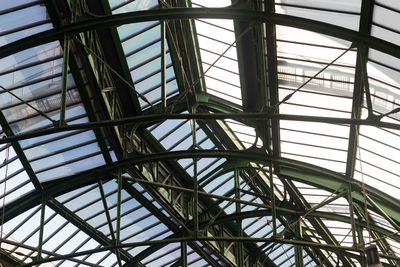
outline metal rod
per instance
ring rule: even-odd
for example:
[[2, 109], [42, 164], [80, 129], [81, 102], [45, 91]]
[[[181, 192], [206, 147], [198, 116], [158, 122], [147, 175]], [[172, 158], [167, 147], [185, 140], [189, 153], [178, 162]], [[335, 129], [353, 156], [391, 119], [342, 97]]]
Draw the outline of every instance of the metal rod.
[[[267, 205], [249, 201], [241, 200], [224, 196], [209, 193], [202, 191], [198, 191], [198, 195], [202, 195], [211, 197], [212, 198], [220, 199], [225, 201], [238, 202], [242, 204], [258, 207], [267, 208], [271, 208]], [[130, 177], [122, 176], [123, 179], [135, 181], [135, 182], [147, 184], [171, 189], [178, 190], [194, 194], [194, 189], [180, 187], [171, 185], [154, 182], [141, 179], [138, 179]]]
[[[193, 175], [194, 185], [193, 204], [193, 208], [194, 208], [193, 212], [195, 227], [194, 229], [195, 233], [196, 237], [197, 236], [199, 232], [199, 224], [198, 219], [199, 213], [199, 209], [198, 204], [199, 206], [198, 195], [198, 176], [197, 171], [198, 165], [197, 163], [198, 159], [195, 155], [195, 157], [193, 157]], [[196, 150], [197, 145], [196, 126], [196, 119], [193, 119], [192, 122], [192, 130], [191, 128], [192, 134], [192, 142], [193, 140], [192, 149]], [[195, 114], [195, 107], [192, 107], [192, 113]]]
[[66, 34], [64, 34], [63, 58], [62, 79], [61, 103], [60, 104], [60, 116], [59, 127], [61, 127], [65, 125], [65, 119], [66, 105], [67, 85], [68, 75], [69, 55], [69, 36]]
[[[236, 265], [240, 267], [244, 267], [243, 258], [243, 244], [241, 243], [236, 243]], [[239, 178], [240, 178], [238, 169], [235, 168], [234, 173], [235, 196], [236, 200], [240, 200], [240, 183]], [[239, 217], [237, 220], [237, 234], [238, 236], [242, 236], [242, 221]], [[241, 213], [241, 203], [236, 201], [235, 205], [236, 213]]]
[[[287, 244], [319, 248], [331, 251], [338, 251], [336, 252], [346, 251], [361, 252], [364, 250], [357, 248], [328, 244], [319, 243], [301, 240], [294, 240], [271, 238], [240, 237], [212, 237], [201, 236], [197, 237], [183, 237], [163, 239], [158, 240], [142, 241], [127, 243], [114, 246], [107, 246], [99, 248], [77, 252], [69, 254], [58, 256], [50, 257], [39, 261], [35, 261], [28, 263], [24, 266], [31, 266], [43, 263], [72, 258], [90, 254], [98, 253], [118, 248], [132, 248], [136, 247], [152, 245], [157, 244], [164, 244], [180, 242], [201, 241], [215, 241], [238, 242], [261, 242], [272, 243]], [[380, 256], [393, 258], [400, 260], [400, 259], [394, 256], [384, 255], [380, 254]]]
[[166, 24], [165, 20], [162, 20], [161, 23], [161, 91], [162, 107], [163, 113], [166, 113], [167, 102], [166, 101], [166, 41]]
[[369, 119], [336, 118], [330, 117], [310, 116], [304, 115], [282, 114], [275, 114], [262, 112], [260, 113], [212, 113], [180, 114], [162, 114], [142, 115], [118, 119], [67, 125], [57, 128], [51, 128], [34, 130], [12, 136], [5, 137], [0, 140], [0, 144], [22, 140], [67, 131], [86, 129], [93, 129], [105, 127], [110, 127], [148, 122], [157, 122], [165, 120], [181, 120], [185, 119], [212, 120], [220, 120], [227, 119], [263, 121], [270, 119], [276, 119], [292, 121], [319, 122], [331, 124], [350, 125], [367, 125], [384, 128], [400, 130], [400, 124], [373, 120]]
[[182, 267], [186, 267], [188, 266], [187, 255], [187, 242], [181, 242], [181, 265]]
[[37, 259], [40, 260], [42, 257], [42, 252], [43, 238], [44, 230], [45, 216], [45, 212], [46, 202], [44, 198], [42, 199], [41, 214], [40, 227], [39, 236], [38, 251], [37, 255]]
[[[371, 197], [366, 194], [366, 198], [371, 205], [376, 209], [377, 209], [380, 214], [397, 230], [395, 231], [400, 231], [400, 226], [389, 216], [386, 213]], [[366, 216], [368, 216], [367, 213]]]
[[356, 229], [354, 214], [353, 200], [351, 195], [352, 189], [351, 190], [351, 185], [350, 183], [348, 190], [347, 189], [348, 195], [348, 199], [350, 216], [350, 220], [352, 229], [352, 233], [353, 245], [355, 247], [357, 247]]
[[269, 167], [269, 172], [270, 190], [272, 216], [273, 234], [275, 236], [277, 235], [276, 216], [276, 210], [275, 205], [276, 207], [275, 200], [274, 186], [273, 179], [273, 172], [272, 168], [273, 166], [272, 162], [270, 162]]
[[[108, 207], [104, 191], [103, 187], [102, 182], [100, 179], [98, 182], [98, 185], [100, 192], [103, 205], [103, 206], [107, 220], [108, 225], [111, 237], [114, 245], [118, 244], [116, 241], [111, 218]], [[121, 259], [119, 251], [119, 249], [117, 249], [116, 248], [115, 253], [117, 257], [118, 264], [120, 267], [122, 266]]]
[[366, 58], [368, 54], [366, 50], [365, 52], [366, 47], [362, 45], [361, 45], [359, 49], [361, 50], [361, 53], [358, 53], [360, 58], [361, 66], [361, 72], [363, 80], [365, 92], [366, 99], [367, 103], [368, 115], [371, 116], [373, 115], [373, 109], [370, 91], [369, 85], [369, 81], [367, 69], [367, 58]]

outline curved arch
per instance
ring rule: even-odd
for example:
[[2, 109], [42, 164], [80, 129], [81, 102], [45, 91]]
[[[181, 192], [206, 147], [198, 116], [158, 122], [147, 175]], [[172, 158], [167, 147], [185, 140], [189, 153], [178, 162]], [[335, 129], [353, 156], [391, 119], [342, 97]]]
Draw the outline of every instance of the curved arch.
[[288, 15], [276, 14], [268, 14], [264, 12], [241, 9], [229, 8], [170, 8], [166, 9], [159, 9], [144, 11], [129, 12], [90, 19], [68, 25], [55, 29], [49, 30], [27, 37], [6, 45], [0, 48], [0, 59], [11, 55], [26, 49], [63, 38], [65, 34], [79, 33], [100, 28], [113, 27], [131, 23], [156, 20], [167, 20], [184, 19], [207, 18], [226, 19], [249, 20], [275, 24], [309, 30], [320, 33], [347, 40], [357, 44], [362, 43], [369, 47], [396, 57], [400, 58], [400, 46], [369, 35], [364, 35], [359, 32], [342, 27], [326, 23], [303, 18]]
[[[98, 179], [105, 178], [110, 179], [119, 167], [124, 167], [151, 162], [182, 159], [195, 157], [200, 158], [221, 158], [247, 160], [259, 163], [269, 163], [270, 161], [277, 163], [281, 166], [281, 175], [287, 179], [295, 180], [304, 183], [318, 187], [331, 192], [335, 192], [341, 188], [351, 185], [352, 195], [353, 200], [362, 203], [363, 199], [361, 191], [361, 182], [347, 179], [342, 175], [326, 169], [306, 163], [290, 159], [280, 157], [278, 158], [272, 157], [265, 153], [245, 151], [221, 150], [188, 150], [182, 151], [155, 153], [147, 155], [141, 155], [98, 167], [78, 174], [42, 184], [44, 188], [42, 192], [33, 192], [7, 205], [5, 217], [5, 221], [10, 220], [18, 214], [40, 203], [42, 194], [44, 194], [48, 197], [54, 197], [91, 183], [97, 182]], [[400, 222], [400, 204], [397, 200], [381, 191], [370, 186], [366, 186], [366, 192], [388, 216], [396, 222]], [[372, 205], [369, 205], [369, 209], [376, 210]]]

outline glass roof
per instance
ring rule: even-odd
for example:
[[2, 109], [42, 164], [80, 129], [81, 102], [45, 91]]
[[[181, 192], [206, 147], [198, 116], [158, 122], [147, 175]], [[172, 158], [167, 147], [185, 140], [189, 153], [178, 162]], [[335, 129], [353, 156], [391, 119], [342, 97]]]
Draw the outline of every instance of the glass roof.
[[0, 263], [24, 266], [366, 266], [366, 247], [376, 245], [382, 266], [397, 266], [400, 262], [400, 184], [400, 125], [400, 64], [399, 29], [400, 5], [392, 0], [316, 1], [277, 0], [273, 1], [145, 0], [73, 1], [50, 1], [21, 0], [0, 2], [0, 197], [1, 215]]

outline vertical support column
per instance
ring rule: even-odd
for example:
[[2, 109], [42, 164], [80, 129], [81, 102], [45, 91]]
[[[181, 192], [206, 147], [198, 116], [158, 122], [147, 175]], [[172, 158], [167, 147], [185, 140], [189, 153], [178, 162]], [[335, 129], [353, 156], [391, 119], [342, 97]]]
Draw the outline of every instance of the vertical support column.
[[357, 247], [356, 230], [356, 228], [354, 216], [354, 211], [353, 202], [351, 194], [352, 190], [351, 184], [349, 184], [348, 191], [348, 198], [349, 208], [352, 231], [353, 247]]
[[181, 242], [181, 266], [183, 267], [187, 267], [187, 242]]
[[166, 24], [165, 20], [162, 20], [161, 23], [161, 91], [162, 109], [165, 114], [166, 112], [166, 46]]
[[[365, 247], [363, 235], [363, 229], [358, 223], [356, 226], [358, 237], [358, 242], [360, 246], [360, 247], [364, 248]], [[361, 263], [360, 261], [361, 266], [366, 266], [366, 264], [365, 253], [360, 253], [361, 259]]]
[[65, 125], [65, 120], [66, 104], [67, 84], [68, 75], [69, 55], [69, 37], [66, 33], [64, 36], [63, 55], [63, 59], [62, 80], [62, 86], [61, 97], [60, 112], [60, 116], [59, 125], [60, 127], [64, 125]]
[[[236, 242], [236, 265], [240, 267], [244, 266], [243, 255], [243, 243], [241, 242]], [[235, 167], [234, 173], [235, 193], [235, 197], [236, 199], [240, 200], [240, 187], [239, 176], [239, 172]], [[237, 233], [238, 237], [242, 237], [242, 221], [241, 219], [237, 219]], [[236, 212], [238, 215], [241, 211], [241, 204], [238, 202], [235, 203]]]
[[41, 213], [40, 229], [39, 236], [38, 250], [37, 259], [40, 260], [42, 259], [42, 252], [43, 238], [44, 230], [45, 212], [46, 202], [44, 198], [42, 198]]
[[[122, 181], [122, 169], [119, 165], [118, 167], [118, 171], [117, 184], [118, 189], [117, 196], [117, 212], [116, 231], [116, 242], [118, 246], [120, 243], [120, 235], [121, 215], [121, 201]], [[121, 137], [122, 147], [123, 159], [127, 158], [126, 157], [126, 146], [125, 139], [126, 141], [125, 132], [125, 128], [123, 127], [121, 133], [122, 131]]]
[[[303, 254], [303, 250], [301, 246], [296, 245], [294, 246], [295, 254], [295, 261], [296, 267], [304, 267]], [[296, 237], [300, 237], [302, 235], [301, 230], [301, 220], [299, 220], [295, 225], [295, 227]]]
[[276, 218], [275, 199], [274, 191], [273, 174], [272, 168], [273, 168], [272, 162], [270, 162], [269, 165], [269, 177], [270, 187], [271, 207], [272, 219], [273, 231], [273, 235], [275, 236], [277, 235]]
[[[199, 236], [198, 235], [199, 230], [198, 215], [198, 189], [197, 164], [197, 157], [193, 157], [194, 166], [193, 173], [194, 186], [193, 205], [193, 209], [194, 227], [195, 237]], [[193, 149], [196, 149], [197, 144], [196, 135], [196, 121], [194, 118], [192, 121], [192, 131], [193, 145]], [[192, 108], [192, 113], [195, 113], [195, 108]]]
[[[107, 220], [111, 237], [113, 242], [113, 245], [117, 245], [117, 243], [114, 232], [112, 224], [112, 222], [108, 207], [107, 203], [106, 198], [101, 180], [99, 180], [98, 183], [99, 188], [105, 213]], [[122, 266], [121, 258], [120, 256], [119, 249], [115, 249], [115, 253], [117, 257], [118, 265], [121, 266]]]

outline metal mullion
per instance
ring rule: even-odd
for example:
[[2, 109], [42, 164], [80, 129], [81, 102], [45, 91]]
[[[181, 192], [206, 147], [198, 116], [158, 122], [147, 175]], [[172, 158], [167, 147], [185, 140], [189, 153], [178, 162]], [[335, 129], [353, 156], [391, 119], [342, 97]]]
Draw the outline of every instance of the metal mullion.
[[102, 151], [98, 151], [90, 154], [85, 155], [71, 160], [63, 162], [47, 168], [42, 169], [35, 171], [36, 174], [40, 173], [57, 168], [63, 166], [73, 163], [90, 158], [94, 156], [102, 154]]
[[216, 89], [210, 88], [212, 87], [207, 86], [207, 91], [213, 91], [219, 93], [217, 94], [221, 94], [229, 97], [234, 99], [241, 100], [242, 100], [241, 98], [233, 96], [223, 92], [221, 92]]
[[150, 21], [148, 22], [152, 22], [155, 24], [152, 24], [142, 29], [127, 36], [120, 40], [123, 45], [124, 42], [131, 41], [131, 39], [136, 37], [141, 34], [146, 32], [160, 25], [159, 21]]
[[[317, 77], [307, 75], [303, 75], [291, 73], [279, 71], [277, 72], [278, 76], [279, 74], [296, 77], [296, 78], [299, 77], [306, 79], [311, 79], [312, 77], [312, 80], [310, 83], [312, 86], [312, 82], [313, 81], [318, 80], [322, 81], [326, 81], [338, 83], [347, 84], [354, 84], [354, 82], [350, 81], [336, 80], [332, 78], [326, 79], [328, 78], [321, 77], [315, 76]], [[299, 83], [301, 83], [300, 81]], [[295, 89], [294, 91], [296, 91]]]
[[[187, 134], [178, 140], [174, 145], [169, 148], [168, 147], [168, 151], [171, 151], [176, 147], [185, 141], [191, 136], [191, 132], [187, 132], [189, 133]], [[199, 126], [197, 129], [196, 127], [196, 131], [201, 128]]]
[[[85, 221], [88, 221], [96, 217], [97, 216], [102, 214], [104, 212], [101, 210], [95, 213], [90, 214], [90, 216], [89, 217], [81, 218]], [[93, 202], [89, 205], [85, 206], [85, 208], [80, 209], [80, 211], [84, 209], [90, 208], [89, 207], [94, 204], [98, 202], [102, 198], [99, 198], [95, 201], [97, 202]], [[96, 228], [100, 228], [108, 223], [106, 222], [101, 224], [97, 226], [96, 227]], [[112, 209], [116, 207], [117, 205], [115, 204], [111, 206], [110, 205], [109, 209]], [[124, 200], [123, 203], [129, 200], [128, 198]], [[108, 193], [106, 196], [106, 198], [110, 196]], [[75, 213], [77, 213], [77, 211], [72, 211]]]
[[[224, 183], [226, 183], [230, 180], [234, 178], [234, 175], [233, 174], [231, 175], [213, 188], [212, 190], [209, 190], [209, 193], [213, 193], [214, 192], [220, 187], [223, 187], [221, 186], [226, 184]], [[200, 185], [204, 188], [208, 183], [204, 183], [206, 184], [202, 183], [204, 184]], [[209, 180], [207, 181], [211, 182], [213, 181]]]
[[51, 20], [49, 19], [45, 19], [40, 21], [35, 22], [15, 28], [5, 31], [0, 32], [0, 37], [4, 37], [8, 35], [16, 33], [22, 31], [34, 28], [35, 27], [43, 25], [49, 23], [51, 23]]
[[[100, 263], [110, 256], [112, 253], [110, 250], [108, 253], [107, 253], [101, 258], [96, 262], [96, 265], [100, 265]], [[86, 258], [88, 258], [93, 255], [91, 254], [90, 254], [86, 256], [88, 257]]]
[[[298, 58], [293, 58], [286, 56], [277, 56], [278, 59], [282, 59], [290, 61], [296, 61], [309, 63], [316, 64], [320, 64], [325, 65], [330, 62], [323, 61], [319, 61], [306, 59]], [[329, 65], [331, 66], [344, 68], [355, 69], [355, 66], [338, 63], [333, 63]], [[285, 67], [286, 66], [281, 66], [283, 67]], [[280, 66], [282, 65], [278, 65]]]
[[[73, 253], [77, 252], [77, 251], [90, 241], [92, 239], [89, 237], [87, 238], [81, 242], [81, 244], [75, 248], [72, 252]], [[57, 267], [63, 264], [66, 260], [62, 260], [55, 266]], [[83, 259], [84, 262], [88, 257], [84, 258]], [[90, 254], [89, 256], [91, 256]]]
[[40, 4], [44, 1], [40, 0], [37, 0], [35, 1], [34, 1], [17, 6], [0, 11], [0, 15], [4, 15], [10, 13], [27, 8]]
[[236, 43], [233, 44], [233, 45], [230, 43], [220, 40], [213, 38], [209, 36], [205, 36], [207, 35], [197, 33], [197, 35], [210, 40], [214, 41], [227, 46], [229, 47], [230, 45], [232, 48], [236, 48]]
[[5, 195], [1, 194], [3, 195], [0, 195], [0, 199], [6, 196], [7, 196], [12, 193], [25, 186], [26, 185], [31, 182], [29, 179], [27, 180], [22, 183], [18, 184], [19, 185], [12, 188], [14, 189], [7, 191]]
[[[388, 170], [388, 169], [380, 167], [376, 165], [365, 160], [361, 160], [357, 158], [360, 162], [368, 165], [380, 170], [388, 173], [393, 175], [394, 176], [399, 176], [399, 174]], [[383, 180], [384, 183], [389, 184], [388, 182], [384, 182]], [[377, 180], [379, 180], [378, 178]], [[392, 183], [391, 185], [393, 185]], [[395, 187], [397, 187], [396, 185]], [[400, 188], [399, 186], [398, 188]]]
[[234, 33], [234, 30], [227, 28], [224, 27], [216, 24], [214, 24], [206, 20], [202, 19], [195, 19], [195, 21], [198, 21], [202, 23], [210, 25], [214, 27], [219, 28], [223, 30], [230, 31], [228, 32]]
[[[82, 210], [92, 205], [93, 204], [97, 203], [102, 198], [97, 198], [93, 200], [78, 208], [74, 210], [72, 210], [72, 212], [77, 213]], [[107, 197], [115, 193], [118, 190], [114, 190], [106, 194], [106, 198]], [[69, 201], [65, 201], [61, 203], [65, 206]], [[70, 198], [73, 200], [78, 196], [74, 196]], [[83, 196], [83, 194], [82, 194], [77, 197], [79, 197]], [[95, 188], [97, 188], [97, 184], [96, 184]]]
[[[398, 72], [400, 72], [400, 69], [394, 67], [386, 64], [384, 62], [380, 62], [370, 58], [368, 58], [368, 62], [369, 61], [373, 63], [384, 67], [392, 70]], [[368, 78], [378, 81], [387, 85], [395, 88], [399, 88], [399, 87], [393, 84], [390, 84], [384, 81], [382, 81], [376, 78], [370, 77]]]
[[[387, 146], [396, 150], [400, 150], [400, 147], [396, 147], [382, 141], [361, 133], [359, 135], [363, 137], [371, 140], [380, 144]], [[396, 133], [397, 132], [388, 131], [388, 130], [383, 128], [377, 127], [378, 129], [391, 134], [392, 135], [397, 136], [395, 137], [400, 137], [400, 134]], [[361, 149], [364, 149], [362, 146]]]
[[200, 260], [204, 260], [205, 261], [201, 256], [198, 256], [198, 258], [196, 258], [187, 263], [188, 265], [188, 266], [193, 264]]
[[176, 247], [175, 247], [171, 249], [164, 251], [164, 253], [160, 254], [156, 257], [148, 260], [147, 261], [143, 261], [143, 264], [148, 264], [154, 261], [158, 260], [163, 257], [179, 249], [179, 246], [178, 246]]
[[[103, 212], [104, 211], [100, 211], [92, 214], [88, 217], [84, 218], [85, 221], [88, 221], [102, 214]], [[93, 226], [97, 229], [98, 229], [106, 225], [107, 225], [108, 222], [107, 221], [95, 226]], [[127, 198], [123, 200], [122, 199], [121, 204], [128, 202], [131, 199]], [[117, 207], [117, 204], [115, 204], [113, 205], [108, 207], [109, 210], [113, 209]], [[116, 217], [112, 218], [110, 217], [111, 221], [110, 219], [111, 222], [116, 221]], [[137, 208], [136, 206], [135, 208]]]
[[225, 80], [220, 79], [206, 74], [205, 73], [204, 77], [212, 79], [225, 84], [235, 87], [240, 89], [240, 85], [235, 84], [228, 82]]
[[374, 22], [371, 24], [380, 28], [384, 28], [383, 29], [391, 32], [396, 34], [400, 34], [400, 31], [385, 25], [375, 22]]
[[[238, 60], [234, 58], [232, 58], [225, 54], [224, 55], [220, 56], [222, 55], [221, 54], [203, 47], [204, 48], [199, 48], [200, 51], [204, 51], [221, 57], [222, 58], [234, 61], [234, 62], [238, 62]], [[207, 62], [206, 64], [208, 64]], [[211, 65], [210, 63], [209, 65]]]
[[[210, 139], [208, 138], [210, 137], [206, 136], [204, 138], [197, 142], [197, 147], [201, 147], [199, 146], [205, 141]], [[208, 169], [205, 168], [207, 167], [204, 167], [199, 171], [196, 173], [199, 175]], [[190, 163], [183, 169], [187, 170], [192, 166], [195, 164], [193, 163], [194, 162]], [[214, 146], [212, 149], [213, 149], [216, 147]], [[201, 127], [197, 128], [199, 129], [200, 128], [201, 130]]]
[[[4, 167], [18, 159], [18, 155], [14, 156], [13, 158], [6, 160], [8, 161], [2, 161], [4, 162], [0, 163], [0, 169]], [[3, 183], [5, 179], [6, 180], [10, 180], [8, 178], [8, 176], [4, 179], [0, 180], [0, 183]], [[9, 146], [4, 146], [7, 147]]]
[[184, 125], [184, 124], [188, 122], [188, 120], [184, 120], [178, 124], [170, 130], [165, 133], [165, 134], [158, 138], [157, 139], [160, 143], [166, 138], [168, 137], [178, 129]]
[[[12, 124], [14, 124], [31, 119], [38, 117], [42, 117], [43, 116], [39, 113], [34, 113], [28, 116], [11, 121], [7, 122], [11, 125]], [[83, 103], [78, 101], [78, 102], [69, 103], [67, 106], [68, 107], [73, 107]], [[55, 108], [46, 112], [48, 114], [56, 111], [60, 109], [59, 108]], [[48, 126], [44, 126], [35, 130], [43, 129], [44, 128], [49, 128], [49, 126], [52, 126], [51, 122]], [[85, 114], [81, 114], [83, 115], [76, 116], [82, 118], [88, 116]], [[71, 120], [70, 118], [69, 120]]]
[[[142, 94], [143, 95], [153, 91], [153, 90], [158, 89], [161, 85], [161, 83], [157, 84], [143, 91]], [[166, 81], [167, 84], [172, 81], [176, 79], [174, 75], [173, 77], [168, 78]], [[172, 65], [168, 66], [171, 67], [171, 66]], [[148, 105], [148, 103], [145, 104]], [[155, 101], [157, 101], [156, 99]]]
[[68, 238], [67, 238], [61, 243], [52, 250], [54, 252], [55, 252], [61, 248], [68, 242], [78, 234], [81, 230], [82, 229], [77, 228], [74, 232], [69, 235]]
[[281, 140], [281, 142], [283, 142], [293, 144], [302, 145], [312, 147], [324, 149], [331, 150], [333, 150], [341, 152], [347, 152], [347, 150], [343, 149], [336, 148], [323, 146], [321, 145], [316, 145], [304, 143], [297, 142], [293, 141], [285, 140]]
[[96, 188], [97, 186], [98, 185], [94, 184], [93, 185], [88, 187], [88, 188], [83, 191], [78, 194], [80, 195], [73, 195], [70, 197], [66, 199], [63, 202], [59, 202], [64, 205], [78, 197], [80, 197]]
[[311, 135], [322, 136], [332, 138], [340, 139], [344, 140], [348, 140], [348, 138], [346, 137], [337, 136], [333, 135], [326, 134], [315, 132], [311, 132], [303, 130], [293, 129], [281, 127], [280, 130], [284, 130], [299, 133], [309, 134]]
[[[118, 244], [116, 241], [112, 224], [110, 216], [109, 210], [104, 192], [104, 191], [101, 179], [100, 181], [99, 179], [98, 183], [102, 201], [104, 209], [104, 212], [106, 215], [107, 220], [111, 237], [114, 244], [116, 245]], [[119, 266], [121, 266], [121, 260], [119, 252], [119, 249], [115, 249], [115, 252]]]
[[[141, 78], [137, 80], [134, 80], [133, 83], [136, 84], [137, 84], [144, 81], [149, 78], [156, 75], [161, 73], [161, 69], [158, 69], [154, 71], [150, 73], [149, 73]], [[171, 63], [169, 64], [167, 64], [166, 67], [167, 69], [173, 66], [173, 64]], [[143, 94], [147, 93], [145, 92], [141, 93]]]
[[[156, 238], [166, 233], [171, 232], [173, 231], [171, 230], [167, 227], [166, 228], [166, 229], [162, 231], [155, 234], [148, 238], [148, 240], [151, 240]], [[123, 241], [127, 240], [130, 238], [125, 238], [123, 239], [121, 240]]]
[[[149, 230], [155, 226], [156, 226], [161, 222], [156, 222], [154, 223], [149, 225], [141, 229], [141, 231], [133, 233], [130, 235], [126, 237], [125, 238], [125, 239], [135, 237], [133, 236], [139, 235]], [[148, 241], [151, 239], [146, 239], [146, 241]]]
[[[62, 72], [58, 73], [47, 76], [37, 79], [26, 82], [22, 84], [18, 84], [11, 87], [7, 88], [8, 91], [13, 91], [30, 85], [34, 85], [39, 83], [42, 82], [54, 79], [62, 76]], [[1, 92], [0, 90], [0, 95], [3, 94], [7, 94], [8, 92], [3, 90]], [[69, 71], [68, 74], [71, 74]]]
[[359, 16], [360, 14], [361, 13], [348, 11], [342, 10], [337, 10], [333, 9], [316, 7], [312, 6], [305, 6], [293, 4], [283, 3], [275, 3], [275, 5], [291, 7], [303, 9], [306, 9], [320, 11], [336, 13], [341, 14], [352, 15]]
[[[350, 96], [341, 95], [337, 95], [329, 93], [319, 91], [315, 91], [311, 89], [303, 88], [301, 92], [305, 93], [309, 93], [311, 94], [324, 96], [333, 97], [340, 99], [352, 99], [352, 97]], [[283, 85], [279, 85], [279, 89], [282, 90], [291, 91], [295, 91], [295, 89], [288, 87], [287, 87]], [[349, 92], [350, 94], [350, 91]]]
[[[203, 167], [203, 169], [198, 172], [198, 176], [199, 175], [206, 171], [207, 169], [208, 171], [210, 167], [220, 160], [220, 158], [219, 160], [218, 158], [214, 160], [207, 165]], [[206, 135], [205, 139], [209, 140], [209, 139]], [[210, 149], [215, 149], [215, 146], [214, 146]]]
[[[154, 56], [150, 57], [143, 61], [129, 68], [129, 72], [130, 70], [131, 72], [138, 69], [139, 68], [146, 65], [147, 64], [160, 58], [161, 58], [162, 54], [155, 54]], [[170, 51], [166, 51], [166, 54], [170, 53], [168, 52]]]
[[[25, 100], [21, 98], [23, 101], [22, 101], [4, 106], [2, 108], [3, 110], [13, 108], [19, 106], [27, 105], [27, 103], [31, 104], [31, 105], [35, 103], [31, 103], [41, 100], [44, 100], [51, 97], [58, 95], [59, 95], [59, 92], [54, 92], [44, 95], [40, 95], [42, 96], [37, 97], [27, 100]], [[77, 87], [73, 86], [69, 88], [68, 87], [68, 91], [76, 89], [76, 88]], [[4, 91], [0, 91], [0, 93], [3, 92], [7, 92], [3, 90]]]
[[312, 109], [323, 110], [329, 111], [342, 113], [346, 114], [350, 114], [352, 112], [347, 111], [334, 109], [323, 107], [314, 106], [302, 104], [297, 103], [285, 102], [284, 101], [283, 105], [290, 105], [302, 107], [308, 108]]
[[[105, 235], [97, 230], [82, 219], [78, 216], [65, 207], [55, 199], [51, 199], [47, 205], [56, 212], [63, 217], [70, 223], [77, 227], [79, 231], [81, 231], [91, 237], [101, 245], [105, 246], [109, 246], [111, 242]], [[131, 255], [122, 250], [121, 254], [122, 260], [126, 261], [131, 259]]]
[[215, 64], [209, 63], [203, 61], [202, 63], [207, 65], [210, 66], [212, 65], [212, 68], [216, 68], [221, 70], [224, 71], [228, 72], [235, 75], [239, 75], [239, 73], [237, 72], [235, 72], [231, 70], [229, 70], [225, 68], [219, 66]]
[[[123, 227], [125, 229], [137, 223], [142, 220], [144, 220], [152, 216], [152, 214], [150, 213], [147, 214], [131, 222]], [[134, 233], [120, 240], [122, 241], [126, 240], [137, 235], [137, 231], [136, 233]], [[113, 218], [112, 221], [116, 221], [116, 218]]]
[[[294, 153], [286, 152], [281, 152], [282, 155], [289, 155], [298, 156], [300, 157], [314, 159], [326, 161], [330, 162], [343, 163], [345, 164], [346, 162], [344, 159], [343, 161], [331, 159], [319, 157], [307, 155]], [[281, 142], [286, 142], [284, 141], [283, 141]]]
[[338, 47], [326, 45], [311, 43], [305, 43], [303, 42], [290, 40], [280, 39], [277, 38], [276, 41], [277, 43], [282, 42], [295, 44], [307, 46], [312, 46], [316, 47], [332, 49], [344, 51], [348, 49], [343, 47]]
[[42, 64], [47, 63], [51, 61], [55, 61], [62, 58], [62, 57], [61, 53], [60, 55], [53, 56], [40, 60], [22, 65], [16, 66], [15, 68], [11, 68], [4, 70], [0, 72], [0, 76], [3, 75], [9, 74], [14, 72], [23, 70], [29, 68], [38, 66]]
[[[67, 119], [68, 122], [70, 122], [84, 118], [88, 117], [87, 116], [86, 114], [80, 114], [82, 115], [78, 115], [71, 118]], [[42, 126], [35, 129], [35, 131], [45, 130], [49, 130], [52, 125], [50, 124], [48, 125]], [[12, 122], [15, 123], [20, 122], [24, 120], [29, 119], [30, 118], [25, 118]], [[70, 130], [76, 132], [81, 130], [79, 129], [72, 129], [74, 130]], [[33, 137], [28, 137], [30, 138], [22, 138], [25, 139], [29, 139]], [[38, 115], [34, 115], [33, 117], [40, 115], [39, 113]], [[93, 130], [91, 129], [84, 129], [87, 130]], [[75, 105], [77, 104], [72, 104]], [[64, 127], [66, 127], [65, 125]], [[43, 136], [42, 134], [41, 136]], [[17, 141], [19, 141], [18, 139]]]
[[[77, 144], [70, 147], [63, 146], [65, 148], [54, 151], [50, 152], [52, 153], [43, 154], [35, 158], [29, 159], [29, 162], [33, 163], [32, 162], [40, 160], [44, 158], [50, 157], [61, 153], [65, 152], [88, 145], [95, 143], [97, 143], [98, 140], [96, 139], [92, 139], [94, 140], [89, 140], [82, 143]], [[61, 138], [60, 140], [62, 140]]]
[[288, 252], [290, 250], [294, 248], [293, 246], [288, 246], [290, 247], [284, 248], [283, 246], [279, 246], [282, 248], [283, 252], [282, 252], [273, 258], [271, 260], [275, 261], [279, 258], [284, 254]]
[[[393, 163], [400, 164], [400, 161], [397, 161], [392, 158], [387, 157], [382, 155], [382, 154], [375, 152], [366, 148], [359, 148], [362, 149], [362, 150], [375, 155], [381, 158], [392, 162]], [[367, 161], [363, 161], [361, 162], [365, 162]], [[370, 164], [373, 166], [375, 165]], [[387, 171], [386, 169], [383, 170]]]
[[160, 43], [160, 39], [156, 39], [137, 48], [128, 53], [125, 54], [126, 59], [127, 58], [146, 48], [158, 43], [159, 41]]
[[[25, 239], [23, 239], [18, 242], [24, 243], [39, 231], [40, 231], [41, 227], [40, 225], [34, 229], [33, 230], [30, 234], [28, 234], [23, 238]], [[51, 216], [44, 221], [42, 222], [45, 224], [46, 224], [57, 215], [57, 213], [53, 213]], [[43, 241], [42, 239], [42, 241], [43, 245], [46, 241]], [[28, 255], [34, 254], [33, 253], [33, 252], [29, 254]], [[56, 230], [55, 232], [57, 232]], [[43, 205], [42, 206], [43, 208]]]
[[39, 146], [48, 144], [49, 143], [59, 141], [72, 136], [86, 132], [88, 132], [91, 130], [77, 130], [79, 131], [69, 132], [68, 132], [65, 134], [51, 138], [35, 143], [25, 146], [24, 146], [21, 148], [25, 151], [30, 149], [35, 148]]

